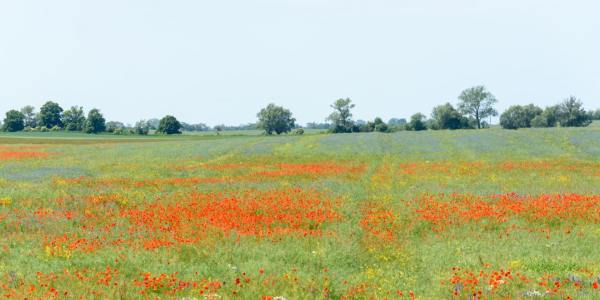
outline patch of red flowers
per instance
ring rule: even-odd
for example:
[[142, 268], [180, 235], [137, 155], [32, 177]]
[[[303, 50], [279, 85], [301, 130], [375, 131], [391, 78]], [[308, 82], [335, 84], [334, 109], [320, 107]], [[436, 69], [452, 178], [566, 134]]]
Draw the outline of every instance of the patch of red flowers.
[[45, 158], [51, 155], [50, 153], [42, 152], [17, 152], [11, 151], [13, 152], [0, 152], [0, 160], [18, 159], [31, 158]]
[[547, 275], [537, 278], [531, 278], [519, 272], [515, 272], [508, 269], [492, 269], [487, 263], [484, 268], [477, 270], [468, 269], [456, 267], [452, 268], [452, 274], [450, 278], [441, 282], [443, 285], [448, 287], [453, 296], [460, 298], [477, 299], [500, 298], [509, 298], [517, 294], [520, 294], [526, 297], [553, 297], [558, 296], [570, 298], [569, 294], [578, 293], [586, 289], [595, 291], [598, 287], [598, 280], [594, 275], [584, 271], [585, 276], [569, 275], [565, 276]]
[[138, 232], [146, 237], [144, 244], [145, 248], [150, 249], [178, 244], [186, 244], [198, 242], [203, 239], [209, 234], [218, 234], [229, 235], [234, 233], [240, 236], [257, 236], [261, 237], [285, 234], [291, 234], [303, 236], [310, 235], [320, 235], [325, 224], [338, 220], [340, 216], [336, 211], [337, 204], [333, 201], [325, 198], [319, 193], [315, 191], [306, 191], [299, 189], [263, 191], [248, 191], [238, 195], [207, 194], [193, 193], [182, 196], [171, 203], [155, 202], [144, 207], [124, 209], [121, 213], [121, 217], [128, 219], [131, 225], [130, 232]]
[[432, 196], [428, 195], [416, 200], [418, 219], [431, 223], [435, 231], [442, 231], [451, 226], [456, 226], [467, 223], [480, 223], [484, 221], [489, 224], [497, 224], [506, 223], [512, 220], [521, 219], [538, 224], [547, 225], [551, 223], [567, 223], [571, 224], [582, 223], [600, 223], [600, 195], [563, 194], [534, 196], [530, 195], [518, 195], [513, 193], [487, 197], [457, 194]]
[[382, 240], [387, 241], [393, 240], [400, 226], [398, 222], [398, 218], [393, 212], [389, 210], [372, 208], [367, 210], [363, 213], [363, 217], [360, 221], [360, 225], [364, 231]]

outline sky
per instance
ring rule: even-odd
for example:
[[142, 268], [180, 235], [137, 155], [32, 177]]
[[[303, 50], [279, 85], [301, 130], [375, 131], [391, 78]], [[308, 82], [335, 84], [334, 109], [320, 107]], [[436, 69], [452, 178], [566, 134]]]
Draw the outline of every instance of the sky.
[[407, 117], [419, 111], [429, 115], [433, 106], [447, 102], [455, 104], [461, 91], [475, 85], [485, 85], [498, 99], [497, 109], [501, 111], [511, 105], [534, 103], [540, 106], [552, 105], [571, 95], [580, 98], [587, 109], [600, 108], [600, 2], [595, 0], [302, 0], [114, 0], [92, 1], [0, 0], [0, 113], [29, 104], [39, 107], [48, 100], [56, 101], [65, 108], [79, 104], [86, 109], [99, 108], [108, 120], [128, 122], [171, 114], [188, 123], [235, 124], [254, 122], [258, 111], [271, 102], [290, 109], [299, 123], [323, 122], [332, 109], [328, 106], [336, 99], [350, 97], [356, 105], [353, 117], [360, 119]]

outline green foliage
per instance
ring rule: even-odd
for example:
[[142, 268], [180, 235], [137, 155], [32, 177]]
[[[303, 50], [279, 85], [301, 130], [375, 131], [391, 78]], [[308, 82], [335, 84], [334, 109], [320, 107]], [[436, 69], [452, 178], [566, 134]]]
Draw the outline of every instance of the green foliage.
[[459, 129], [472, 128], [469, 124], [469, 120], [465, 117], [460, 114], [449, 102], [445, 104], [434, 107], [432, 112], [431, 129], [439, 130], [442, 129], [448, 129], [452, 130]]
[[51, 128], [55, 126], [62, 127], [61, 115], [63, 111], [59, 104], [51, 101], [47, 101], [40, 109], [40, 112], [38, 116], [38, 121], [39, 125], [49, 128]]
[[541, 117], [543, 113], [542, 109], [532, 104], [524, 106], [516, 105], [509, 107], [506, 111], [501, 114], [500, 119], [500, 124], [502, 128], [509, 129], [527, 128], [532, 127], [533, 120], [537, 117]]
[[136, 122], [134, 126], [133, 131], [135, 134], [142, 135], [146, 135], [149, 133], [150, 127], [147, 121], [143, 120], [139, 120], [141, 121]]
[[348, 133], [356, 130], [355, 129], [354, 122], [351, 120], [352, 116], [351, 109], [355, 107], [350, 98], [343, 99], [341, 98], [334, 102], [331, 106], [334, 110], [327, 119], [332, 122], [332, 126], [331, 131], [334, 133]]
[[3, 131], [13, 132], [20, 131], [24, 129], [25, 119], [25, 115], [19, 111], [15, 110], [11, 110], [7, 112], [6, 111], [6, 116], [3, 123], [2, 128]]
[[359, 127], [359, 131], [362, 132], [387, 132], [389, 131], [389, 127], [381, 118], [377, 117], [372, 122], [370, 121], [366, 123], [361, 124]]
[[294, 133], [296, 135], [303, 135], [305, 132], [303, 128], [299, 128], [295, 130]]
[[590, 125], [592, 120], [585, 110], [581, 101], [576, 98], [572, 96], [563, 101], [559, 106], [558, 110], [559, 118], [559, 122], [562, 127], [584, 127]]
[[84, 128], [84, 132], [89, 133], [97, 133], [104, 132], [106, 128], [105, 120], [103, 116], [98, 109], [93, 109], [89, 111], [88, 116], [85, 122]]
[[22, 108], [21, 108], [20, 112], [24, 115], [25, 119], [24, 118], [25, 126], [25, 127], [29, 127], [33, 128], [37, 126], [37, 123], [35, 109], [32, 105], [27, 105]]
[[151, 130], [158, 130], [159, 124], [160, 124], [160, 120], [156, 118], [152, 118], [152, 119], [147, 120], [147, 124], [148, 124]]
[[184, 131], [198, 132], [201, 131], [209, 131], [210, 129], [210, 127], [203, 123], [194, 124], [190, 124], [183, 122], [181, 122], [183, 132]]
[[181, 123], [173, 116], [167, 115], [160, 120], [157, 130], [158, 133], [167, 134], [180, 134], [181, 132]]
[[545, 108], [542, 114], [537, 116], [532, 119], [531, 123], [532, 127], [556, 127], [560, 118], [559, 111], [560, 110], [558, 105], [550, 106]]
[[406, 119], [402, 118], [391, 118], [388, 122], [387, 124], [391, 126], [397, 126], [395, 125], [402, 126], [406, 125], [407, 122]]
[[84, 127], [86, 120], [83, 109], [82, 107], [73, 106], [68, 110], [64, 111], [62, 115], [62, 122], [65, 130], [70, 131], [82, 131]]
[[477, 128], [482, 128], [482, 120], [490, 116], [496, 116], [497, 112], [493, 107], [497, 100], [484, 86], [477, 86], [470, 88], [463, 91], [458, 98], [460, 101], [458, 107], [459, 111], [463, 114], [474, 118]]
[[410, 119], [410, 122], [406, 124], [406, 130], [413, 131], [420, 131], [425, 130], [427, 129], [426, 122], [426, 117], [424, 114], [420, 113], [415, 113], [417, 114], [412, 115]]
[[258, 119], [258, 128], [265, 130], [266, 133], [270, 135], [274, 133], [278, 134], [290, 132], [295, 126], [295, 120], [292, 116], [292, 114], [289, 110], [271, 103], [266, 107], [262, 109], [257, 115]]
[[594, 120], [600, 120], [600, 109], [596, 109], [595, 111], [590, 111], [591, 118]]
[[117, 121], [110, 121], [106, 123], [106, 131], [110, 133], [114, 133], [118, 131], [122, 131], [124, 130], [126, 126], [121, 122]]

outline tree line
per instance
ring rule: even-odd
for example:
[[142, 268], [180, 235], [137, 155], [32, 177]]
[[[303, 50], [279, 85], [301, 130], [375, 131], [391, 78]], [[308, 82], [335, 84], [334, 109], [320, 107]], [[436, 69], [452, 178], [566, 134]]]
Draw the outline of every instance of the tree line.
[[[434, 107], [429, 118], [420, 112], [412, 115], [409, 120], [398, 118], [392, 118], [387, 123], [377, 117], [373, 121], [353, 120], [352, 110], [355, 106], [350, 98], [342, 98], [335, 101], [330, 107], [334, 110], [327, 118], [325, 123], [308, 123], [304, 128], [326, 129], [333, 133], [370, 132], [391, 132], [403, 130], [413, 131], [430, 130], [480, 129], [490, 127], [486, 118], [499, 115], [494, 106], [498, 100], [483, 86], [476, 86], [465, 90], [459, 95], [456, 109], [451, 103], [447, 103]], [[174, 116], [168, 115], [160, 119], [140, 120], [132, 126], [116, 121], [107, 122], [100, 110], [93, 108], [86, 115], [82, 106], [74, 106], [65, 111], [58, 103], [47, 101], [37, 113], [33, 106], [28, 105], [18, 110], [11, 110], [7, 112], [1, 127], [3, 131], [63, 131], [83, 132], [92, 134], [106, 132], [117, 134], [132, 134], [147, 135], [152, 130], [159, 134], [178, 134], [184, 131], [208, 131], [210, 127], [204, 124], [188, 124], [177, 120]], [[499, 116], [501, 128], [512, 129], [538, 127], [580, 127], [587, 126], [594, 120], [600, 120], [600, 109], [586, 112], [580, 100], [572, 96], [560, 103], [543, 109], [533, 104], [511, 106]], [[271, 103], [257, 113], [257, 123], [237, 126], [216, 125], [212, 129], [218, 132], [226, 130], [262, 129], [267, 135], [289, 133], [304, 134], [304, 129], [297, 125], [290, 110]]]
[[[420, 112], [411, 116], [409, 120], [393, 118], [386, 123], [378, 117], [371, 121], [353, 120], [352, 110], [355, 106], [350, 98], [342, 98], [335, 101], [330, 107], [334, 110], [327, 118], [328, 124], [308, 123], [306, 128], [327, 129], [333, 133], [372, 132], [391, 132], [403, 130], [414, 131], [429, 130], [476, 129], [487, 128], [491, 125], [485, 120], [489, 117], [497, 116], [498, 112], [494, 107], [498, 100], [483, 86], [476, 86], [465, 90], [458, 97], [458, 102], [456, 108], [451, 104], [447, 103], [434, 107], [429, 118]], [[500, 115], [500, 125], [506, 129], [512, 129], [536, 127], [581, 127], [588, 126], [594, 120], [600, 120], [600, 109], [588, 112], [583, 107], [582, 102], [574, 97], [569, 97], [559, 104], [547, 107], [543, 109], [532, 104], [511, 106]], [[296, 127], [295, 120], [289, 110], [274, 104], [270, 104], [258, 113], [258, 126], [268, 134], [278, 134], [290, 132]]]
[[10, 132], [23, 131], [36, 132], [59, 131], [82, 132], [92, 134], [104, 132], [108, 132], [116, 134], [126, 134], [124, 133], [146, 135], [152, 128], [158, 133], [170, 134], [179, 133], [183, 126], [175, 117], [168, 115], [155, 122], [141, 120], [131, 127], [126, 127], [123, 123], [114, 121], [107, 122], [99, 109], [93, 108], [86, 115], [82, 106], [74, 106], [65, 111], [58, 103], [52, 101], [48, 101], [40, 108], [39, 112], [35, 112], [35, 107], [28, 105], [18, 110], [11, 110], [7, 112], [2, 125], [2, 130]]

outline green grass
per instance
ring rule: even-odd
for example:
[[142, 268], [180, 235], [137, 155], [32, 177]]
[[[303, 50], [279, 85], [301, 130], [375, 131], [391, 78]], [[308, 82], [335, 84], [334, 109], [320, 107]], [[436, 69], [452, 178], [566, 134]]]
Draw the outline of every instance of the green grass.
[[[6, 152], [33, 152], [52, 153], [47, 158], [0, 158], [0, 291], [26, 293], [31, 283], [37, 288], [32, 296], [46, 298], [51, 287], [74, 298], [144, 298], [143, 287], [133, 283], [143, 277], [140, 273], [173, 274], [182, 281], [217, 280], [225, 284], [216, 293], [222, 298], [256, 299], [265, 296], [283, 296], [287, 299], [337, 298], [348, 294], [353, 299], [395, 297], [400, 289], [405, 296], [412, 290], [418, 299], [451, 299], [454, 286], [448, 284], [454, 266], [475, 271], [509, 269], [529, 277], [533, 282], [505, 285], [491, 295], [483, 283], [481, 288], [488, 298], [519, 297], [533, 290], [543, 291], [536, 281], [543, 276], [584, 278], [585, 288], [578, 290], [568, 284], [559, 294], [544, 297], [556, 300], [568, 296], [585, 299], [598, 299], [600, 292], [589, 286], [600, 273], [600, 225], [591, 219], [577, 222], [567, 218], [532, 221], [520, 216], [500, 225], [484, 218], [481, 222], [459, 222], [441, 231], [419, 218], [415, 205], [423, 195], [456, 194], [480, 196], [491, 204], [490, 195], [514, 193], [521, 195], [563, 194], [600, 195], [600, 127], [596, 124], [587, 128], [567, 128], [508, 130], [470, 130], [326, 135], [315, 132], [302, 136], [218, 135], [149, 136], [145, 137], [56, 133], [0, 134], [0, 157]], [[131, 233], [133, 221], [125, 217], [127, 211], [150, 209], [151, 204], [185, 205], [195, 194], [220, 193], [239, 196], [252, 190], [266, 192], [291, 190], [318, 191], [323, 199], [334, 201], [338, 219], [301, 225], [301, 230], [323, 230], [314, 236], [291, 234], [256, 236], [233, 230], [221, 234], [209, 228], [199, 241], [149, 249], [143, 248], [143, 242], [157, 236], [172, 240], [173, 224], [163, 228], [168, 234], [152, 232], [138, 224], [139, 232]], [[370, 211], [387, 211], [396, 218], [378, 229], [391, 231], [391, 239], [384, 239], [365, 229], [364, 220]], [[107, 266], [119, 270], [110, 288], [98, 283], [98, 278], [80, 281], [64, 274], [88, 269], [91, 275], [106, 270]], [[145, 289], [150, 297], [204, 297], [194, 288], [183, 288], [170, 296], [168, 288]], [[75, 239], [100, 240], [100, 245], [91, 251], [72, 243]], [[57, 274], [56, 280], [36, 277], [36, 272]], [[69, 242], [58, 245], [50, 242], [66, 234]], [[244, 278], [243, 271], [251, 282], [236, 286], [235, 278]], [[116, 246], [109, 243], [119, 238], [127, 241], [126, 246]], [[257, 217], [282, 203], [253, 212]], [[600, 211], [595, 203], [588, 211]], [[199, 178], [212, 181], [184, 181]], [[242, 224], [249, 220], [232, 220]]]

